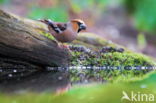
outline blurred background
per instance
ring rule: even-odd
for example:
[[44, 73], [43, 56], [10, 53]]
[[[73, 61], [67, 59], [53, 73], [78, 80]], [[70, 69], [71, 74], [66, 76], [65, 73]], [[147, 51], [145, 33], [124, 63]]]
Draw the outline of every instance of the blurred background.
[[105, 38], [111, 41], [119, 44], [125, 46], [131, 50], [143, 53], [153, 57], [156, 57], [156, 52], [155, 54], [156, 48], [156, 8], [155, 3], [156, 5], [156, 0], [0, 0], [0, 9], [6, 10], [6, 11], [14, 13], [21, 16], [36, 20], [37, 19], [44, 19], [48, 18], [57, 21], [65, 22], [71, 19], [75, 18], [79, 18], [85, 21], [88, 26], [88, 32], [92, 32]]

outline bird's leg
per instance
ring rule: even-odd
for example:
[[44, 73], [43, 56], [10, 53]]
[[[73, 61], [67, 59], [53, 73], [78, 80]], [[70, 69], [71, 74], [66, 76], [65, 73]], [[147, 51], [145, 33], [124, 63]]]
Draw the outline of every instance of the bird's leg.
[[59, 43], [58, 46], [63, 49], [66, 49], [70, 51], [70, 49], [68, 45], [61, 43]]

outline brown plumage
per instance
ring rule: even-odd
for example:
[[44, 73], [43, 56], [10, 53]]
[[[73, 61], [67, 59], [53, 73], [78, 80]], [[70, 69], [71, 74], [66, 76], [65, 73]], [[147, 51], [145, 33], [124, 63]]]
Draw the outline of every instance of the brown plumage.
[[54, 22], [50, 20], [39, 20], [42, 22], [46, 23], [48, 25], [49, 31], [57, 40], [63, 43], [64, 42], [70, 42], [76, 39], [76, 38], [78, 34], [81, 30], [85, 30], [86, 29], [86, 25], [85, 24], [82, 20], [78, 19], [74, 19], [66, 23]]

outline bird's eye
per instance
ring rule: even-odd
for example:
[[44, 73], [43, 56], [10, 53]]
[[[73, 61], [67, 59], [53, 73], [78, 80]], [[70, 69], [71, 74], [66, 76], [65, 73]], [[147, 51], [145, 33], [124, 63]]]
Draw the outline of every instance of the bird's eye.
[[83, 23], [78, 22], [77, 23], [79, 26]]

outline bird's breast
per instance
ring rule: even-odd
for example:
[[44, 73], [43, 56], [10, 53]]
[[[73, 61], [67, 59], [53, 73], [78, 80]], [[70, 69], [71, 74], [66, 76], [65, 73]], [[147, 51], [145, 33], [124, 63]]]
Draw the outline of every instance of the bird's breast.
[[77, 33], [76, 32], [68, 31], [64, 31], [63, 33], [59, 34], [58, 33], [55, 37], [58, 41], [63, 42], [71, 42], [76, 39], [77, 35]]

